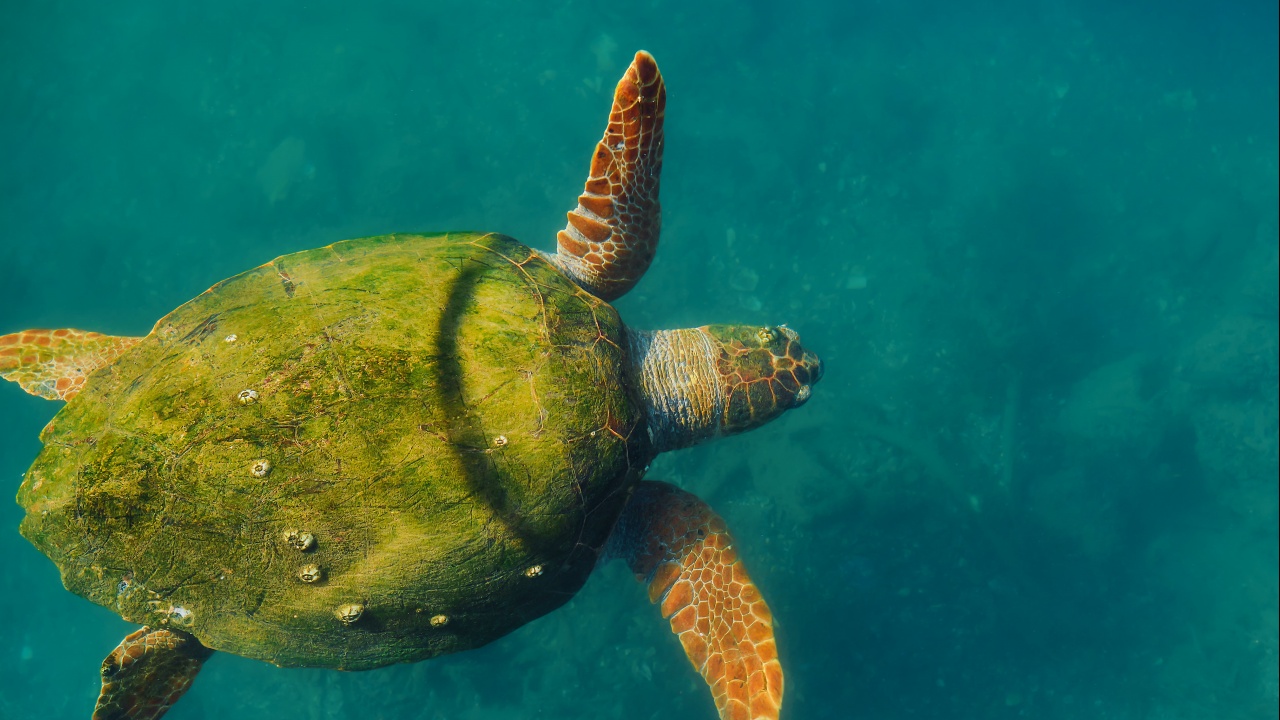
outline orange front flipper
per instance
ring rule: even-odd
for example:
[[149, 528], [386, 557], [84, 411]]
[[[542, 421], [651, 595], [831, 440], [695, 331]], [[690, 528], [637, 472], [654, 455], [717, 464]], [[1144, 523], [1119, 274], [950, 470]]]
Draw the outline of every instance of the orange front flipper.
[[660, 230], [659, 186], [664, 140], [665, 85], [656, 63], [650, 54], [640, 50], [617, 86], [607, 128], [593, 155], [587, 181], [576, 208], [568, 213], [568, 226], [557, 235], [558, 254], [548, 258], [573, 279], [601, 299], [611, 301], [627, 292], [648, 268], [655, 254]]
[[92, 720], [158, 720], [188, 689], [204, 662], [213, 652], [185, 633], [168, 629], [143, 627], [126, 637], [104, 661], [101, 670], [102, 686]]
[[657, 603], [683, 645], [690, 660], [709, 685], [722, 720], [778, 720], [783, 692], [783, 673], [777, 655], [770, 610], [744, 569], [723, 520], [697, 497], [666, 483], [645, 481], [638, 486], [612, 534], [607, 551], [613, 557], [624, 558], [639, 580], [649, 583], [650, 600]]
[[94, 371], [109, 364], [143, 338], [113, 336], [71, 329], [31, 330], [0, 336], [0, 377], [17, 383], [29, 393], [51, 400], [70, 400], [82, 389], [87, 377]]

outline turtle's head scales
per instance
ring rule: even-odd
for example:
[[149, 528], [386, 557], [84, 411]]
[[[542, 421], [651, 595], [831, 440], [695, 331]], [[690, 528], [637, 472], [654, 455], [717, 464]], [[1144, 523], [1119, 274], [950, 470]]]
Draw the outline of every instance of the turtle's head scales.
[[777, 327], [777, 332], [783, 336], [784, 340], [778, 347], [782, 354], [775, 353], [774, 362], [775, 367], [782, 368], [784, 358], [791, 361], [789, 366], [803, 373], [808, 378], [803, 382], [806, 387], [817, 382], [822, 378], [824, 371], [824, 365], [821, 359], [814, 353], [803, 348], [800, 342], [799, 334], [784, 324]]
[[706, 327], [705, 331], [716, 347], [717, 370], [724, 382], [727, 425], [726, 430], [731, 433], [755, 427], [772, 419], [785, 411], [802, 405], [811, 397], [812, 385], [821, 379], [824, 368], [819, 356], [801, 346], [799, 334], [785, 325], [767, 326], [743, 325], [716, 325]]

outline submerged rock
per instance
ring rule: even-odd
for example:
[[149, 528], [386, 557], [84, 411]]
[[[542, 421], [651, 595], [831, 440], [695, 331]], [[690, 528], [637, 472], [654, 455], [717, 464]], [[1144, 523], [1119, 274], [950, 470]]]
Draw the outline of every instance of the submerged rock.
[[1225, 316], [1214, 323], [1207, 332], [1185, 346], [1178, 356], [1178, 375], [1192, 395], [1198, 396], [1227, 394], [1239, 396], [1262, 390], [1276, 382], [1278, 366], [1277, 359], [1277, 325], [1265, 319], [1245, 314]]
[[1058, 418], [1059, 428], [1063, 435], [1080, 446], [1078, 451], [1086, 455], [1108, 454], [1123, 451], [1145, 456], [1156, 448], [1166, 427], [1165, 413], [1162, 404], [1163, 374], [1159, 363], [1139, 353], [1115, 363], [1098, 368], [1074, 385], [1064, 403]]

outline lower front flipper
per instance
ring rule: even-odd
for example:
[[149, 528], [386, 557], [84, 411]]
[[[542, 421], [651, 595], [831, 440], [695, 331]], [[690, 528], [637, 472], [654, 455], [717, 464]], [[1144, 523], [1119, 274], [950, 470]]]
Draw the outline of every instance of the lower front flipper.
[[102, 686], [92, 720], [158, 720], [188, 689], [204, 662], [213, 652], [186, 633], [168, 629], [143, 627], [126, 637], [104, 661], [101, 669]]
[[723, 520], [697, 497], [666, 483], [645, 481], [638, 486], [610, 538], [607, 553], [625, 560], [638, 579], [649, 584], [650, 601], [657, 603], [683, 645], [690, 660], [709, 685], [722, 720], [778, 720], [783, 692], [783, 674], [777, 655], [770, 610], [744, 569]]

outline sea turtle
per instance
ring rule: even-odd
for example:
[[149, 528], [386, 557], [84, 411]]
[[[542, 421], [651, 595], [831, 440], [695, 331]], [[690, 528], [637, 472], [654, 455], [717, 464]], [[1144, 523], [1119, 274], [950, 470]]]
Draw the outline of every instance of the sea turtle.
[[643, 583], [711, 689], [722, 718], [778, 718], [784, 685], [769, 610], [745, 571], [722, 519], [690, 492], [641, 478], [657, 453], [752, 429], [805, 402], [824, 368], [786, 326], [717, 325], [664, 331], [630, 330], [608, 302], [628, 292], [651, 263], [658, 239], [665, 88], [653, 57], [640, 51], [618, 85], [605, 134], [595, 149], [588, 179], [553, 253], [539, 252], [501, 234], [392, 235], [350, 240], [282, 257], [219, 283], [166, 316], [144, 337], [117, 337], [70, 329], [24, 331], [0, 337], [0, 374], [37, 396], [68, 401], [40, 435], [45, 446], [27, 473], [17, 498], [27, 513], [20, 532], [58, 565], [66, 588], [142, 625], [106, 657], [94, 720], [155, 720], [176, 701], [215, 649], [286, 665], [361, 670], [482, 646], [567, 602], [599, 562], [620, 557]]

